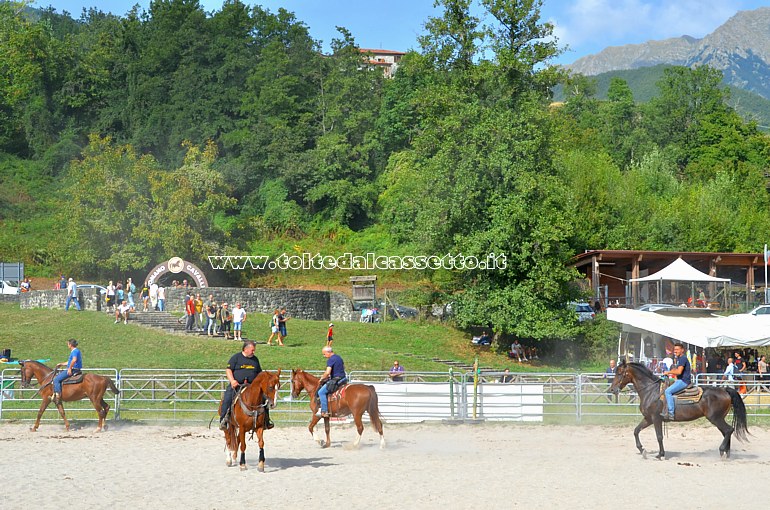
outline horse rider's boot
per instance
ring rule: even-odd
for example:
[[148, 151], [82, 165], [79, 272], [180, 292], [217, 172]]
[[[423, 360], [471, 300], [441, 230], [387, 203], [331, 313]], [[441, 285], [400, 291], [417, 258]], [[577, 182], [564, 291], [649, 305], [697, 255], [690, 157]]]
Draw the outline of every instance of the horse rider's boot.
[[265, 407], [265, 429], [269, 430], [274, 428], [274, 424], [270, 418], [269, 415], [269, 411], [267, 407]]
[[56, 405], [60, 404], [61, 401], [61, 397], [59, 393], [56, 393], [54, 392], [51, 397], [51, 401]]
[[664, 421], [671, 421], [673, 418], [668, 412], [667, 406], [660, 414]]
[[226, 431], [228, 428], [229, 417], [229, 413], [225, 413], [220, 419], [219, 429], [222, 431]]

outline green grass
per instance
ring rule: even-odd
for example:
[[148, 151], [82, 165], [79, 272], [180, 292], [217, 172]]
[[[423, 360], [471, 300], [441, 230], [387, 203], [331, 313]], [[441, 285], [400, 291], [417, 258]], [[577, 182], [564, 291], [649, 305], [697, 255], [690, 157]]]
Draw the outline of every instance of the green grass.
[[[73, 337], [79, 341], [86, 367], [113, 368], [223, 369], [229, 357], [240, 349], [240, 343], [194, 335], [188, 336], [173, 335], [131, 324], [114, 324], [110, 315], [99, 312], [82, 312], [42, 309], [21, 309], [15, 304], [0, 303], [0, 324], [3, 332], [0, 349], [11, 348], [13, 358], [50, 359], [52, 364], [66, 360], [69, 353], [65, 340]], [[501, 369], [508, 366], [514, 371], [554, 372], [564, 370], [557, 367], [520, 365], [509, 361], [505, 355], [471, 345], [468, 334], [445, 325], [407, 321], [389, 321], [382, 324], [336, 323], [334, 349], [345, 359], [347, 371], [387, 371], [397, 357], [410, 372], [448, 372], [448, 365], [429, 361], [434, 357], [471, 363], [478, 354], [480, 366]], [[289, 320], [286, 347], [257, 345], [257, 354], [264, 369], [322, 369], [326, 363], [320, 352], [325, 343], [327, 322], [298, 320]], [[244, 324], [244, 337], [263, 342], [267, 339], [269, 316], [251, 313]], [[407, 354], [429, 358], [424, 360]]]

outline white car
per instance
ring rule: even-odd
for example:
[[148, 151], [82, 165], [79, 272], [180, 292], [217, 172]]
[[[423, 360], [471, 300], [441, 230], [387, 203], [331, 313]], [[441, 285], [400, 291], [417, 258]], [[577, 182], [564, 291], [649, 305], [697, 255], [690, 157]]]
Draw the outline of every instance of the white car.
[[756, 316], [770, 316], [770, 305], [761, 305], [748, 312], [748, 314]]
[[20, 293], [20, 289], [18, 285], [13, 285], [12, 282], [0, 280], [0, 294], [7, 295], [14, 295]]

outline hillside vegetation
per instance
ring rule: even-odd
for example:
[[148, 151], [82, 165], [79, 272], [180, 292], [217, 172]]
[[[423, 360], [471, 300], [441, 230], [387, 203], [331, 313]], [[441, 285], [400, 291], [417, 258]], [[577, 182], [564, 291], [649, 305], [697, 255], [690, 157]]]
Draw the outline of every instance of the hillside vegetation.
[[[208, 14], [196, 0], [160, 0], [117, 17], [92, 8], [76, 19], [47, 8], [30, 17], [12, 1], [0, 5], [0, 260], [22, 260], [31, 275], [54, 276], [60, 273], [101, 281], [143, 277], [156, 263], [177, 255], [206, 267], [208, 255], [353, 254], [464, 256], [483, 261], [503, 255], [505, 264], [492, 271], [472, 263], [407, 270], [211, 271], [212, 284], [321, 287], [345, 284], [351, 274], [378, 274], [383, 285], [407, 291], [403, 300], [413, 304], [452, 303], [457, 326], [485, 325], [498, 333], [536, 340], [586, 338], [567, 302], [584, 297], [567, 262], [585, 249], [627, 249], [758, 252], [770, 235], [770, 207], [767, 190], [769, 140], [728, 105], [720, 73], [707, 67], [665, 69], [649, 101], [640, 103], [625, 80], [611, 78], [606, 100], [596, 99], [596, 84], [582, 76], [568, 76], [550, 64], [560, 50], [551, 25], [540, 20], [540, 2], [439, 0], [437, 17], [427, 19], [419, 48], [403, 57], [394, 79], [384, 80], [381, 70], [368, 65], [352, 34], [342, 28], [325, 56], [303, 22], [284, 9], [273, 12], [235, 0]], [[555, 84], [564, 83], [565, 106], [550, 107]]]

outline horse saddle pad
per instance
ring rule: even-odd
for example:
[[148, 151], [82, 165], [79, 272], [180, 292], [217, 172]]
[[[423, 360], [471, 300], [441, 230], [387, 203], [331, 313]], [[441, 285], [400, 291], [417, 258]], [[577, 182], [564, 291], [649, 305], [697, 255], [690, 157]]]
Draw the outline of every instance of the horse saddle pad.
[[[696, 403], [701, 399], [703, 392], [702, 387], [698, 386], [689, 386], [678, 393], [674, 394], [675, 399], [677, 403], [687, 404]], [[661, 400], [665, 401], [665, 395], [661, 395]]]
[[[343, 385], [334, 392], [327, 395], [327, 402], [331, 402], [340, 400], [344, 395], [345, 390], [347, 389], [348, 383], [344, 383]], [[316, 403], [320, 405], [320, 398], [317, 393], [315, 399]]]
[[65, 379], [62, 383], [63, 385], [70, 384], [77, 384], [82, 382], [83, 380], [84, 374], [83, 372], [79, 372]]

